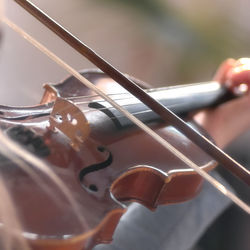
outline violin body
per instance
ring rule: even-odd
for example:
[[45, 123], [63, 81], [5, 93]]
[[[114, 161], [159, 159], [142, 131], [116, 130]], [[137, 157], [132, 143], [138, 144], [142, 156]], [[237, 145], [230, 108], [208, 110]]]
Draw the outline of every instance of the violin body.
[[[44, 161], [49, 168], [60, 178], [76, 202], [76, 207], [72, 205], [48, 176], [38, 169], [32, 167], [32, 173], [27, 172], [22, 168], [4, 157], [1, 164], [1, 172], [5, 178], [19, 215], [24, 231], [24, 236], [29, 239], [32, 249], [61, 250], [73, 250], [90, 249], [95, 245], [101, 243], [108, 243], [112, 241], [112, 236], [121, 216], [126, 212], [126, 203], [135, 201], [140, 203], [152, 210], [156, 209], [158, 205], [163, 205], [185, 201], [195, 197], [202, 187], [202, 178], [159, 144], [134, 125], [124, 125], [119, 121], [119, 117], [113, 117], [106, 109], [100, 108], [100, 102], [98, 97], [72, 76], [59, 84], [53, 85], [45, 85], [45, 93], [39, 106], [21, 109], [1, 106], [0, 125], [7, 135]], [[147, 125], [159, 134], [205, 170], [209, 171], [217, 164], [205, 153], [176, 129], [160, 120], [155, 118], [148, 121]], [[83, 75], [97, 86], [107, 93], [117, 95], [122, 91], [121, 87], [103, 73], [96, 71], [84, 71]], [[200, 132], [205, 133], [200, 128], [196, 127]], [[143, 82], [137, 82], [142, 86]], [[60, 107], [64, 107], [62, 112]]]

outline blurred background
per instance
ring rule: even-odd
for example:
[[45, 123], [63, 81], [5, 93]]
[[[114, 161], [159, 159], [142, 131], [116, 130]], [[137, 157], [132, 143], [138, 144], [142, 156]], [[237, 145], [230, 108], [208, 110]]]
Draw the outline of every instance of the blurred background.
[[[249, 55], [249, 41], [250, 35], [249, 16], [250, 2], [246, 0], [233, 1], [221, 0], [201, 1], [193, 0], [78, 0], [32, 0], [36, 4], [105, 58], [123, 72], [130, 74], [155, 86], [164, 86], [173, 84], [186, 83], [210, 80], [219, 64], [226, 58], [231, 57], [236, 58]], [[15, 104], [36, 104], [41, 95], [41, 87], [44, 82], [57, 82], [64, 78], [66, 73], [20, 37], [8, 28], [3, 26], [4, 31], [1, 54], [0, 72], [2, 79], [0, 96], [2, 103]], [[3, 0], [5, 4], [5, 13], [10, 18], [77, 69], [94, 67], [74, 51], [26, 12], [13, 1]], [[11, 98], [7, 95], [9, 86], [17, 87], [12, 95], [18, 92], [18, 98]], [[24, 84], [28, 84], [30, 92], [19, 86]]]
[[[161, 86], [204, 81], [210, 80], [221, 62], [229, 57], [237, 58], [250, 56], [250, 26], [249, 21], [250, 1], [246, 0], [231, 1], [222, 0], [199, 1], [195, 0], [38, 0], [32, 0], [37, 5], [101, 55], [121, 71], [127, 73], [147, 82], [154, 86]], [[47, 82], [57, 83], [69, 74], [47, 58], [7, 27], [2, 25], [3, 35], [1, 47], [0, 67], [1, 83], [0, 99], [2, 104], [13, 105], [33, 105], [39, 102], [43, 93], [42, 85]], [[236, 208], [232, 207], [209, 229], [207, 235], [197, 244], [196, 249], [228, 249], [247, 249], [248, 244], [247, 231], [249, 235], [249, 218]], [[75, 52], [68, 46], [22, 9], [13, 1], [4, 0], [5, 14], [71, 65], [77, 69], [93, 68], [94, 66]], [[247, 151], [249, 147], [250, 134], [246, 133], [227, 150], [244, 164], [248, 165], [249, 157]], [[241, 186], [236, 182], [236, 189], [241, 193]], [[243, 196], [249, 197], [243, 191]]]

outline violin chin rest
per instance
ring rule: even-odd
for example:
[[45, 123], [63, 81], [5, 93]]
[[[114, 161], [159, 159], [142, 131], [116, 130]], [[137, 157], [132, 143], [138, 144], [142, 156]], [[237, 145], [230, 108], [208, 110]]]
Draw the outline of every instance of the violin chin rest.
[[138, 166], [131, 168], [125, 173], [119, 176], [113, 183], [110, 190], [115, 199], [116, 199], [120, 202], [135, 201], [142, 204], [146, 207], [151, 210], [155, 210], [158, 205], [164, 205], [183, 202], [191, 199], [195, 197], [200, 191], [202, 186], [203, 180], [200, 176], [192, 171], [185, 171], [185, 169], [181, 175], [181, 171], [177, 174], [165, 173], [160, 170], [150, 166]]
[[135, 201], [140, 203], [151, 210], [154, 210], [157, 206], [157, 200], [162, 189], [166, 183], [168, 183], [169, 179], [167, 174], [163, 172], [158, 169], [148, 166], [138, 166], [131, 168], [125, 173], [118, 177], [113, 183], [110, 190], [114, 197], [116, 199], [120, 202], [131, 201]]

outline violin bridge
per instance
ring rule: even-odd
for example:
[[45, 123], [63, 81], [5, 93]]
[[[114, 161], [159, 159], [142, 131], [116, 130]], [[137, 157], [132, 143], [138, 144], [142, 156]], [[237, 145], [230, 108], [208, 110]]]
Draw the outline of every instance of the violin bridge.
[[54, 131], [59, 130], [66, 136], [70, 139], [71, 145], [75, 150], [79, 151], [81, 143], [82, 143], [86, 140], [90, 133], [90, 127], [88, 122], [82, 111], [70, 101], [58, 97], [55, 101], [52, 111], [49, 118], [50, 125], [50, 129]]

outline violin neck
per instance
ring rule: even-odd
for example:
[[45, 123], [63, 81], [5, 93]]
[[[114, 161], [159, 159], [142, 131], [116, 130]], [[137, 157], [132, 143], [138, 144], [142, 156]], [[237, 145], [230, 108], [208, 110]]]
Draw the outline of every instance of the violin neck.
[[[194, 111], [202, 108], [209, 107], [216, 105], [221, 102], [229, 98], [227, 89], [217, 82], [213, 81], [212, 82], [208, 82], [196, 84], [181, 85], [172, 87], [167, 87], [147, 90], [148, 94], [158, 101], [163, 105], [169, 109], [176, 114], [185, 116], [184, 115], [191, 111]], [[118, 104], [144, 122], [149, 122], [159, 120], [159, 116], [142, 103], [136, 98], [129, 94], [125, 96], [125, 98], [123, 94], [117, 101]], [[110, 104], [105, 101], [99, 102], [93, 102], [89, 104], [90, 107], [95, 108], [100, 110], [114, 120], [115, 118], [116, 126], [118, 123], [122, 127], [131, 125], [130, 120], [122, 115], [118, 110], [111, 108]]]

